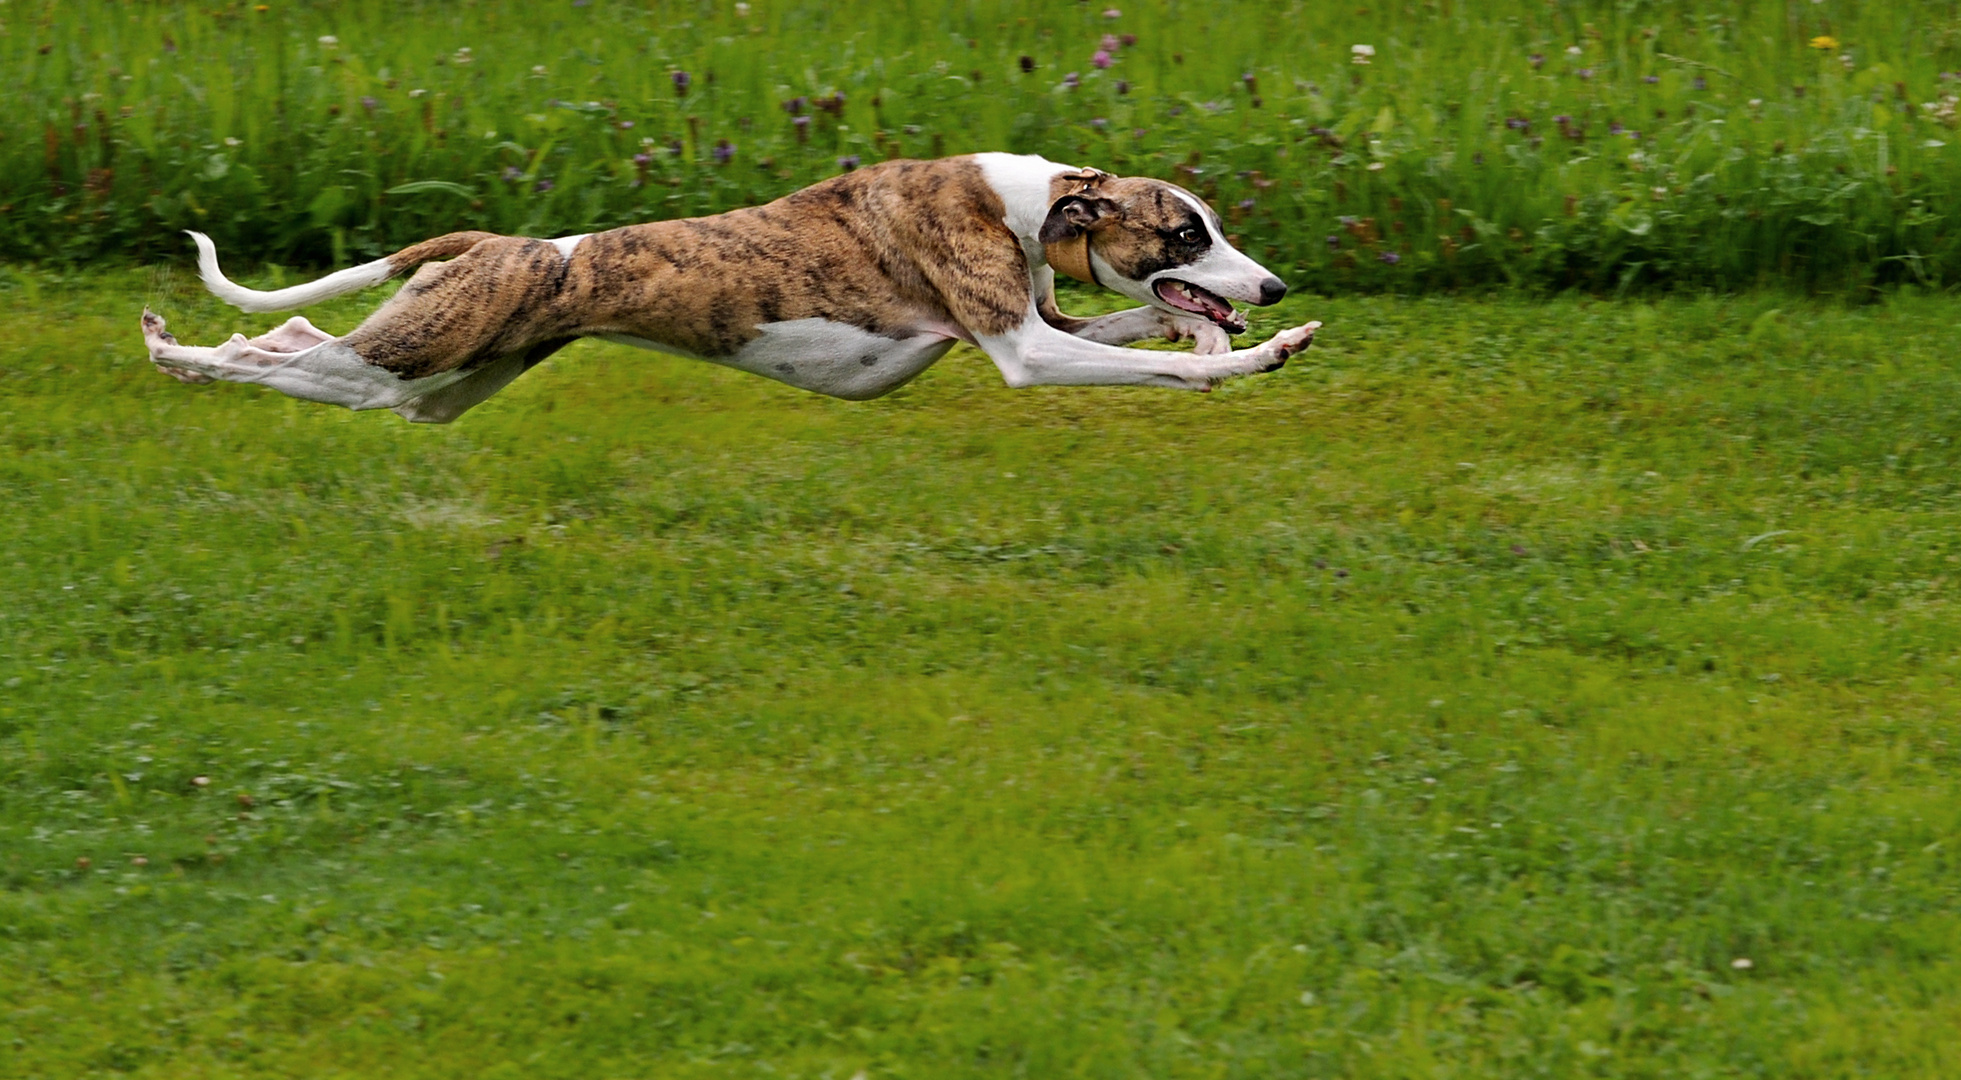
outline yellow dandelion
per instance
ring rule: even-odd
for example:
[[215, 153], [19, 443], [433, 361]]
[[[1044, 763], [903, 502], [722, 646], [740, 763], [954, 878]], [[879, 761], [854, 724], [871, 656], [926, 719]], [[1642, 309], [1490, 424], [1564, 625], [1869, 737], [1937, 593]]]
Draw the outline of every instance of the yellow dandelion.
[[1812, 38], [1809, 42], [1809, 47], [1820, 50], [1833, 50], [1839, 48], [1841, 43], [1837, 38], [1829, 35], [1822, 35]]

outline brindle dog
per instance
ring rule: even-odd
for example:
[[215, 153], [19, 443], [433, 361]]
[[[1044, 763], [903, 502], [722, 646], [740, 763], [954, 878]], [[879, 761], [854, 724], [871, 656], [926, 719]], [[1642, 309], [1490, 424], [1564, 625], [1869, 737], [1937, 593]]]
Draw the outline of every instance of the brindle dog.
[[[1204, 390], [1229, 377], [1273, 370], [1309, 344], [1318, 322], [1291, 329], [1256, 347], [1232, 350], [1228, 335], [1246, 329], [1231, 300], [1270, 305], [1286, 294], [1284, 283], [1227, 243], [1217, 215], [1193, 194], [1163, 181], [1117, 177], [1025, 156], [982, 154], [934, 161], [889, 161], [834, 178], [764, 205], [705, 218], [651, 223], [549, 241], [469, 231], [442, 236], [314, 282], [273, 292], [246, 290], [222, 276], [211, 240], [196, 232], [202, 278], [213, 293], [247, 312], [288, 310], [376, 284], [419, 265], [411, 279], [368, 320], [338, 338], [297, 317], [258, 339], [236, 335], [218, 348], [183, 347], [147, 309], [141, 321], [151, 361], [185, 382], [258, 382], [292, 396], [356, 409], [389, 408], [416, 422], [450, 422], [577, 337], [597, 337], [733, 366], [816, 392], [857, 400], [882, 395], [910, 381], [960, 340], [978, 345], [1010, 384], [1140, 384]], [[1094, 319], [1066, 317], [1055, 305], [1052, 265], [1149, 305]], [[1124, 349], [1122, 344], [1157, 337], [1196, 342], [1192, 353]]]

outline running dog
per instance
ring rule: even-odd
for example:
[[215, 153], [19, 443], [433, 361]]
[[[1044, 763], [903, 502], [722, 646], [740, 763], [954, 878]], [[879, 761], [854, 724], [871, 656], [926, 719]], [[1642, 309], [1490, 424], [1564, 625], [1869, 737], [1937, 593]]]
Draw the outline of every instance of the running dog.
[[[595, 337], [731, 366], [811, 391], [849, 399], [873, 399], [907, 383], [962, 340], [976, 345], [996, 364], [1008, 386], [1125, 384], [1208, 390], [1226, 378], [1274, 370], [1309, 344], [1319, 322], [1292, 328], [1255, 347], [1233, 350], [1228, 336], [1247, 329], [1231, 301], [1270, 306], [1287, 293], [1283, 282], [1226, 242], [1218, 215], [1192, 194], [1170, 183], [1066, 166], [1032, 156], [987, 153], [930, 161], [891, 161], [846, 173], [763, 206], [551, 240], [458, 231], [303, 285], [267, 292], [245, 289], [222, 276], [210, 238], [195, 232], [201, 277], [211, 292], [247, 313], [290, 310], [374, 285], [419, 266], [408, 282], [369, 319], [338, 338], [297, 317], [259, 338], [236, 335], [215, 349], [181, 345], [147, 309], [141, 322], [151, 361], [182, 382], [256, 382], [297, 398], [361, 409], [388, 408], [416, 422], [449, 422], [578, 337]], [[1149, 305], [1088, 320], [1061, 314], [1052, 288], [1056, 268]], [[1126, 349], [1121, 345], [1153, 338], [1194, 341], [1193, 352]]]

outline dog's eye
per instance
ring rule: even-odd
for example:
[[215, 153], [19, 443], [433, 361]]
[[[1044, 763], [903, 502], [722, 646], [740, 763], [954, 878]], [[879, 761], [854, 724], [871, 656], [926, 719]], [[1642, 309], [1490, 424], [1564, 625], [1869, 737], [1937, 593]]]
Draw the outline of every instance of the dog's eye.
[[1187, 226], [1179, 231], [1177, 236], [1180, 241], [1189, 244], [1195, 244], [1201, 239], [1202, 235], [1199, 229], [1191, 226]]

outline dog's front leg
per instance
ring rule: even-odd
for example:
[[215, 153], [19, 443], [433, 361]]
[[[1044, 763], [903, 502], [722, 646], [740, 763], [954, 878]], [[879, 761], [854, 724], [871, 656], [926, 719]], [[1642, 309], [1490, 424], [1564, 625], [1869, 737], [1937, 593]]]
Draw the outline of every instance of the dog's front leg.
[[1124, 348], [1085, 339], [1057, 329], [1038, 317], [1032, 317], [1019, 326], [1001, 335], [976, 335], [976, 342], [999, 367], [1008, 386], [1018, 388], [1037, 385], [1151, 385], [1205, 391], [1226, 378], [1275, 370], [1310, 343], [1318, 322], [1286, 330], [1259, 346], [1212, 355]]
[[1232, 352], [1232, 343], [1228, 331], [1205, 319], [1179, 316], [1153, 308], [1145, 307], [1115, 313], [1088, 321], [1089, 325], [1075, 335], [1087, 340], [1114, 345], [1125, 345], [1140, 341], [1159, 339], [1174, 342], [1192, 340], [1197, 355], [1218, 355]]
[[1052, 291], [1039, 306], [1038, 311], [1044, 322], [1065, 333], [1090, 341], [1119, 346], [1141, 341], [1160, 339], [1175, 342], [1189, 340], [1194, 341], [1194, 352], [1201, 355], [1215, 355], [1230, 352], [1232, 348], [1229, 333], [1242, 333], [1246, 329], [1243, 318], [1229, 331], [1205, 319], [1178, 315], [1152, 307], [1141, 307], [1092, 318], [1073, 317], [1060, 312]]

